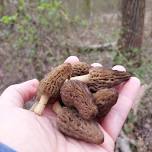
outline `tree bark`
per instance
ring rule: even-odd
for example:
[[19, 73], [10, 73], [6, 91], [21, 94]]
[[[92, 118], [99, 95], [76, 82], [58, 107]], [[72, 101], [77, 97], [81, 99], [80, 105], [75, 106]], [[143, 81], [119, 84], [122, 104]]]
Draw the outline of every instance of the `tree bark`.
[[4, 6], [4, 0], [0, 0], [0, 17], [3, 16], [4, 12], [4, 8], [5, 4]]
[[122, 32], [118, 41], [118, 47], [119, 51], [126, 53], [129, 53], [129, 57], [134, 56], [135, 49], [137, 50], [141, 48], [143, 39], [144, 20], [145, 12], [145, 0], [122, 0]]
[[83, 11], [84, 9], [84, 14], [87, 19], [89, 19], [91, 15], [91, 0], [84, 0]]

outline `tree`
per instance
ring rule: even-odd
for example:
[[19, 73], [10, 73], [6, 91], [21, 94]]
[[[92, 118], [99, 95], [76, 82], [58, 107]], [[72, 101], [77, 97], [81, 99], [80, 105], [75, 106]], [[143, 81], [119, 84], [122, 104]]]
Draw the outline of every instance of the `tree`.
[[0, 0], [0, 17], [3, 16], [4, 6], [5, 6], [4, 1], [5, 0]]
[[91, 0], [84, 0], [83, 10], [86, 18], [89, 19], [91, 15]]
[[124, 53], [128, 55], [127, 56], [128, 58], [132, 57], [136, 57], [134, 56], [138, 54], [134, 52], [139, 52], [136, 50], [140, 50], [142, 45], [143, 37], [144, 22], [145, 10], [145, 0], [122, 0], [121, 10], [122, 12], [122, 32], [118, 41], [118, 47], [119, 51]]

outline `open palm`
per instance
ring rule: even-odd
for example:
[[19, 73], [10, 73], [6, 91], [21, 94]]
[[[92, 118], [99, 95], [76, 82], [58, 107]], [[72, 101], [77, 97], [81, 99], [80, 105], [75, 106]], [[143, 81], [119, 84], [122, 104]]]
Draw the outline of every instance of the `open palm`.
[[[38, 81], [34, 79], [20, 84], [13, 85], [9, 87], [4, 91], [0, 97], [0, 142], [8, 145], [15, 150], [23, 152], [84, 152], [113, 152], [114, 150], [115, 141], [130, 110], [132, 106], [135, 97], [140, 87], [140, 82], [136, 77], [131, 77], [129, 81], [124, 85], [119, 88], [119, 97], [117, 102], [115, 106], [113, 106], [111, 110], [105, 118], [101, 123], [101, 128], [104, 134], [104, 144], [100, 145], [89, 144], [79, 140], [75, 140], [69, 137], [66, 137], [57, 130], [55, 114], [50, 110], [52, 108], [47, 107], [44, 112], [43, 116], [38, 116], [32, 112], [27, 110], [23, 108], [24, 103], [30, 100], [36, 93], [38, 85]], [[71, 63], [76, 62], [79, 60], [75, 57], [70, 57], [65, 61]], [[118, 70], [123, 70], [123, 66], [115, 66], [114, 68]]]

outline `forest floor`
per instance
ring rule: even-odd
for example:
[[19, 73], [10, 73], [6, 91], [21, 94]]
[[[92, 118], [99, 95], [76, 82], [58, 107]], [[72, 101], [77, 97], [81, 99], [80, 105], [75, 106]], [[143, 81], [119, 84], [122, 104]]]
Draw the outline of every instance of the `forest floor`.
[[[115, 61], [116, 52], [114, 50], [108, 49], [103, 50], [99, 49], [95, 49], [91, 50], [85, 47], [94, 44], [103, 44], [107, 43], [114, 42], [118, 39], [119, 35], [120, 27], [120, 22], [118, 21], [119, 15], [111, 14], [106, 14], [101, 18], [101, 22], [105, 22], [103, 23], [101, 28], [100, 24], [88, 23], [87, 22], [87, 26], [75, 27], [77, 26], [68, 26], [62, 28], [58, 31], [54, 30], [47, 31], [47, 29], [38, 27], [39, 29], [38, 38], [39, 40], [34, 43], [25, 43], [23, 46], [22, 37], [20, 41], [16, 26], [9, 25], [9, 26], [0, 25], [0, 82], [0, 93], [8, 86], [15, 83], [19, 83], [30, 79], [35, 78], [41, 79], [44, 74], [45, 74], [55, 66], [63, 62], [67, 57], [71, 55], [75, 55], [79, 57], [81, 61], [84, 61], [89, 63], [98, 62], [105, 66], [110, 67], [118, 63], [122, 64], [127, 68], [124, 62], [119, 59], [119, 61]], [[152, 145], [152, 128], [151, 130], [152, 122], [152, 96], [151, 98], [152, 90], [152, 60], [152, 39], [151, 26], [152, 24], [148, 22], [149, 18], [148, 15], [145, 23], [144, 40], [142, 49], [140, 53], [142, 57], [142, 62], [140, 67], [136, 68], [137, 67], [128, 68], [127, 70], [135, 71], [134, 74], [140, 78], [142, 82], [142, 85], [147, 86], [145, 94], [140, 101], [140, 104], [133, 109], [124, 125], [123, 131], [127, 137], [134, 142], [129, 142], [131, 148], [133, 152], [151, 152], [152, 150], [151, 143]], [[123, 152], [119, 144], [117, 150]]]

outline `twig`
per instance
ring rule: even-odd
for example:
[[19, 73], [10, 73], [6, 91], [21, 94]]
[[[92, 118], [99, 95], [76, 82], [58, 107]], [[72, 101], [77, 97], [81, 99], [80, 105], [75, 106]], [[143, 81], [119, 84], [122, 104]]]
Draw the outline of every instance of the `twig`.
[[97, 50], [102, 51], [106, 50], [115, 49], [117, 45], [117, 42], [113, 42], [111, 43], [98, 44], [88, 45], [83, 45], [77, 46], [78, 49], [83, 50], [87, 50], [92, 51]]

